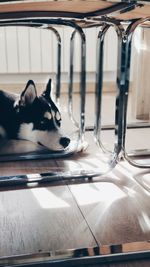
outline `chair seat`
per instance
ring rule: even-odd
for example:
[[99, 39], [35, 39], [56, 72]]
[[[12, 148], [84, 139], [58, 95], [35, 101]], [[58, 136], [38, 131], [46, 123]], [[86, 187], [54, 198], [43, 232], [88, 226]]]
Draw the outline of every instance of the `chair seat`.
[[[56, 0], [58, 1], [50, 0], [46, 0], [48, 1], [42, 0], [38, 1], [30, 0], [26, 0], [22, 1], [18, 0], [19, 1], [0, 1], [0, 19], [24, 18], [27, 17], [57, 17], [80, 18], [84, 18], [97, 16], [108, 15], [115, 13], [115, 16], [117, 11], [126, 12], [130, 6], [135, 6], [127, 1], [121, 2], [117, 1], [89, 0]], [[150, 14], [150, 6], [146, 7], [138, 8], [130, 12], [125, 13], [125, 18], [123, 13], [118, 18], [128, 19], [132, 16], [137, 17], [149, 16], [147, 15]]]

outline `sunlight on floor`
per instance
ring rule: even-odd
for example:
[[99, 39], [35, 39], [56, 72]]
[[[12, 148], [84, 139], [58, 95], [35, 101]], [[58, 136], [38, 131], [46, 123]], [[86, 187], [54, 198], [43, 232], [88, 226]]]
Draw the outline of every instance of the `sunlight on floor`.
[[52, 192], [45, 188], [33, 188], [35, 189], [31, 189], [31, 191], [39, 204], [42, 208], [47, 209], [64, 208], [66, 208], [71, 207], [66, 202], [52, 193]]
[[87, 205], [97, 203], [99, 204], [100, 203], [104, 205], [110, 206], [113, 202], [119, 199], [126, 197], [126, 194], [118, 187], [112, 183], [105, 183], [101, 182], [103, 183], [91, 185], [89, 184], [83, 186], [81, 185], [72, 186], [71, 189], [72, 192], [78, 201], [78, 204], [81, 205]]

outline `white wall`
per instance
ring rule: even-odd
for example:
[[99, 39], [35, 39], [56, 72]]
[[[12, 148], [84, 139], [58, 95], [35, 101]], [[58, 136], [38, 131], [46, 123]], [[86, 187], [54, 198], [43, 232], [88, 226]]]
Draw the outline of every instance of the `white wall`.
[[[0, 27], [0, 83], [23, 82], [30, 78], [35, 78], [38, 82], [42, 82], [49, 75], [53, 77], [56, 70], [56, 36], [49, 30], [42, 30], [24, 27]], [[114, 74], [116, 70], [117, 41], [116, 34], [113, 29], [109, 29], [109, 34], [106, 35], [105, 47], [104, 66], [105, 74], [104, 79], [110, 81], [114, 78]], [[85, 30], [87, 41], [87, 79], [91, 82], [95, 79], [96, 51], [96, 44], [97, 34], [99, 30], [98, 28], [93, 28]], [[72, 29], [68, 27], [59, 27], [58, 30], [62, 39], [62, 78], [66, 82], [68, 77], [70, 36], [72, 31]], [[78, 73], [80, 69], [79, 59], [80, 51], [80, 41], [78, 37], [76, 38], [75, 61], [75, 65], [74, 63], [76, 73]]]

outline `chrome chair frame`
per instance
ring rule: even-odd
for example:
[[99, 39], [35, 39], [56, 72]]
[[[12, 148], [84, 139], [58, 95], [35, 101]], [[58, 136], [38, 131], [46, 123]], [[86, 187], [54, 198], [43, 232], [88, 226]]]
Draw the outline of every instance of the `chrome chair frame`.
[[[119, 22], [111, 19], [104, 18], [99, 22], [103, 24], [98, 36], [98, 52], [96, 78], [96, 103], [95, 107], [97, 116], [95, 118], [94, 127], [94, 136], [98, 145], [105, 154], [111, 155], [108, 170], [112, 169], [117, 163], [120, 157], [124, 157], [129, 163], [135, 166], [135, 164], [128, 156], [125, 149], [126, 131], [127, 126], [126, 121], [126, 116], [128, 99], [129, 81], [130, 65], [131, 47], [132, 37], [134, 30], [139, 24], [144, 22], [147, 19], [132, 21], [126, 31]], [[98, 265], [106, 261], [112, 262], [117, 261], [149, 258], [150, 254], [149, 248], [150, 250], [149, 242], [144, 241], [139, 243], [135, 242], [123, 246], [123, 244], [109, 245], [101, 245], [93, 248], [85, 248], [69, 250], [53, 251], [45, 251], [34, 254], [18, 255], [0, 258], [0, 265], [31, 266], [47, 265], [64, 266], [64, 259], [73, 266], [80, 265], [86, 266], [88, 264], [93, 264]], [[116, 141], [113, 154], [106, 150], [101, 141], [101, 131], [103, 127], [101, 124], [101, 106], [102, 98], [103, 76], [103, 50], [105, 34], [111, 25], [115, 27], [118, 37], [118, 46], [119, 44], [118, 55], [117, 87], [119, 95], [116, 98], [116, 104], [115, 125], [113, 125], [113, 129], [115, 128]], [[85, 36], [82, 29], [73, 22], [65, 20], [55, 19], [38, 19], [34, 18], [24, 20], [20, 19], [16, 20], [0, 22], [0, 26], [22, 25], [27, 26], [54, 28], [50, 25], [61, 25], [70, 26], [77, 31], [78, 31], [82, 41], [81, 44], [81, 66], [80, 89], [80, 113], [81, 115], [79, 124], [76, 125], [79, 130], [79, 143], [84, 144], [85, 122], [85, 107], [86, 85], [85, 81], [86, 77], [85, 66], [86, 54], [85, 56], [86, 43]], [[8, 186], [21, 185], [36, 182], [40, 184], [50, 182], [72, 179], [87, 178], [91, 178], [95, 176], [99, 176], [101, 172], [87, 172], [84, 170], [77, 172], [53, 172], [34, 174], [10, 176], [0, 178], [0, 186]], [[57, 75], [56, 98], [59, 103], [60, 93], [61, 63], [59, 60], [57, 67]], [[61, 52], [61, 42], [59, 34], [54, 31], [57, 37], [58, 45], [57, 52], [59, 56]], [[71, 102], [72, 93], [71, 89], [69, 90]], [[75, 31], [72, 35], [72, 43], [75, 35]], [[71, 107], [70, 111], [70, 115], [73, 116]], [[72, 77], [70, 72], [70, 86]], [[92, 256], [87, 255], [88, 250]], [[127, 6], [128, 1], [123, 4]], [[137, 254], [137, 246], [139, 250]], [[130, 4], [135, 5], [135, 2]], [[145, 249], [143, 252], [143, 245]], [[39, 158], [42, 158], [40, 154]], [[52, 156], [54, 159], [55, 155]]]
[[[110, 19], [106, 20], [106, 24], [101, 32], [100, 42], [101, 56], [101, 62], [100, 67], [98, 71], [99, 79], [99, 86], [98, 84], [99, 91], [97, 103], [98, 108], [97, 109], [98, 115], [96, 123], [96, 128], [99, 130], [95, 132], [99, 135], [102, 128], [100, 121], [101, 100], [102, 94], [103, 66], [102, 62], [103, 54], [103, 43], [104, 37], [111, 23], [115, 28], [118, 36], [118, 47], [117, 80], [116, 82], [118, 90], [118, 96], [116, 99], [116, 119], [114, 129], [115, 127], [115, 133], [118, 137], [118, 144], [116, 144], [117, 155], [121, 154], [120, 155], [120, 159], [122, 157], [126, 159], [130, 164], [136, 167], [143, 168], [150, 168], [150, 164], [142, 164], [138, 163], [131, 159], [131, 158], [126, 151], [125, 145], [126, 137], [127, 121], [126, 123], [127, 117], [127, 112], [128, 98], [130, 78], [130, 64], [131, 60], [132, 38], [133, 34], [136, 28], [141, 24], [149, 20], [150, 20], [150, 17], [146, 17], [148, 18], [132, 20], [126, 29], [116, 20], [111, 21]], [[131, 128], [135, 127], [138, 128], [145, 127], [145, 125], [137, 125], [134, 123]], [[140, 156], [140, 153], [136, 154], [136, 150], [132, 155], [132, 157], [137, 155]], [[98, 142], [101, 144], [101, 140], [97, 137]], [[104, 126], [109, 128], [106, 129], [110, 128], [108, 126]]]
[[[134, 128], [147, 128], [150, 126], [149, 123], [138, 123], [126, 124], [127, 116], [128, 96], [130, 80], [130, 64], [131, 60], [132, 38], [134, 32], [137, 27], [145, 22], [150, 20], [150, 17], [142, 19], [136, 19], [128, 23], [127, 29], [124, 28], [120, 21], [115, 19], [111, 19], [106, 17], [107, 18], [96, 19], [97, 23], [102, 23], [98, 25], [104, 24], [102, 25], [98, 35], [98, 49], [96, 73], [95, 103], [95, 125], [86, 127], [85, 130], [94, 130], [94, 135], [96, 139], [96, 142], [104, 152], [109, 152], [103, 145], [101, 141], [100, 135], [102, 130], [110, 130], [115, 129], [116, 142], [114, 151], [114, 155], [117, 160], [122, 157], [128, 161], [132, 165], [136, 167], [143, 168], [150, 168], [150, 164], [142, 164], [138, 163], [132, 159], [132, 157], [141, 156], [147, 155], [147, 150], [142, 150], [142, 154], [134, 151], [131, 156], [126, 151], [125, 145], [126, 135], [126, 130]], [[118, 91], [118, 95], [116, 98], [116, 106], [115, 125], [107, 125], [103, 126], [101, 123], [101, 108], [102, 102], [103, 80], [103, 66], [104, 44], [105, 35], [110, 26], [114, 27], [116, 31], [118, 38], [118, 54], [117, 71], [117, 75], [116, 86]], [[69, 97], [69, 111], [70, 117], [76, 126], [79, 127], [73, 115], [72, 101], [73, 85], [72, 80], [70, 84]], [[73, 56], [72, 56], [70, 65], [70, 69], [73, 74]], [[73, 38], [71, 38], [71, 43], [73, 42]], [[70, 54], [73, 55], [73, 50]], [[74, 46], [72, 45], [72, 50]], [[89, 26], [92, 27], [92, 25]]]
[[[117, 155], [125, 159], [132, 165], [136, 167], [143, 168], [150, 168], [150, 164], [142, 164], [138, 163], [131, 159], [131, 158], [126, 151], [125, 145], [126, 137], [126, 128], [142, 128], [150, 126], [139, 124], [139, 125], [135, 123], [128, 127], [127, 122], [127, 114], [128, 98], [130, 78], [130, 67], [131, 57], [132, 41], [132, 37], [134, 32], [137, 27], [150, 19], [149, 17], [142, 19], [138, 19], [131, 21], [126, 30], [119, 21], [115, 20], [107, 19], [106, 17], [106, 26], [103, 26], [103, 30], [101, 32], [100, 42], [101, 58], [101, 63], [98, 72], [99, 77], [99, 81], [98, 85], [99, 91], [97, 101], [97, 109], [98, 115], [96, 123], [96, 129], [97, 139], [100, 144], [102, 143], [98, 137], [102, 129], [110, 129], [115, 128], [115, 133], [118, 137], [118, 144], [116, 144]], [[103, 43], [104, 37], [106, 33], [109, 28], [109, 24], [115, 27], [118, 37], [118, 52], [117, 75], [117, 79], [116, 83], [118, 90], [118, 96], [116, 99], [116, 118], [115, 125], [112, 127], [106, 126], [103, 128], [100, 122], [100, 116], [102, 91], [103, 69], [102, 59], [103, 57]], [[140, 153], [136, 154], [136, 150], [131, 156], [140, 156]], [[144, 154], [142, 153], [141, 157]]]
[[[136, 28], [143, 23], [149, 20], [150, 18], [150, 17], [149, 17], [142, 19], [138, 19], [129, 24], [129, 25], [125, 31], [124, 32], [124, 36], [123, 40], [124, 44], [122, 47], [120, 54], [122, 57], [123, 58], [124, 56], [125, 67], [122, 73], [122, 77], [124, 76], [123, 88], [124, 92], [123, 107], [123, 111], [122, 115], [124, 123], [123, 127], [122, 140], [122, 145], [123, 155], [126, 160], [132, 165], [136, 167], [143, 168], [150, 168], [150, 165], [148, 164], [142, 164], [138, 163], [131, 159], [131, 158], [127, 153], [125, 147], [126, 134], [127, 124], [126, 122], [127, 118], [127, 112], [128, 96], [129, 88], [130, 66], [131, 58], [132, 40], [133, 34]], [[136, 156], [136, 150], [135, 153], [134, 152], [133, 156]]]
[[[85, 106], [86, 84], [86, 71], [85, 67], [86, 63], [86, 42], [85, 35], [81, 27], [70, 18], [74, 18], [83, 19], [87, 22], [93, 22], [93, 26], [99, 23], [104, 25], [99, 35], [99, 53], [97, 66], [96, 79], [96, 113], [94, 129], [94, 134], [96, 141], [101, 148], [108, 156], [108, 171], [114, 167], [122, 156], [129, 161], [129, 158], [125, 150], [126, 122], [126, 116], [128, 96], [128, 89], [130, 61], [131, 38], [133, 30], [133, 25], [137, 25], [135, 21], [129, 25], [126, 32], [119, 21], [111, 18], [103, 17], [95, 19], [91, 16], [96, 16], [103, 15], [99, 9], [97, 12], [86, 13], [85, 15], [66, 13], [65, 16], [70, 19], [64, 19], [64, 15], [58, 12], [61, 18], [62, 15], [63, 19], [57, 18], [48, 18], [53, 12], [48, 13], [32, 12], [30, 13], [29, 17], [25, 18], [25, 13], [24, 15], [20, 12], [9, 14], [0, 14], [0, 26], [22, 26], [20, 25], [35, 27], [45, 27], [52, 30], [54, 25], [70, 26], [75, 30], [72, 34], [71, 38], [70, 59], [70, 72], [69, 95], [70, 104], [72, 100], [71, 95], [72, 94], [73, 64], [73, 45], [75, 33], [78, 32], [81, 39], [81, 65], [80, 88], [80, 122], [76, 124], [79, 132], [78, 139], [75, 149], [62, 152], [62, 153], [53, 153], [49, 156], [53, 158], [68, 156], [76, 151], [81, 150], [86, 146], [84, 139], [85, 129]], [[111, 153], [104, 148], [100, 139], [100, 134], [102, 129], [101, 120], [101, 104], [103, 76], [103, 43], [105, 34], [110, 26], [114, 26], [118, 35], [119, 44], [118, 55], [118, 62], [117, 85], [119, 94], [116, 99], [115, 131], [116, 141], [114, 145], [114, 151]], [[50, 173], [48, 174], [57, 180], [58, 176], [65, 177], [72, 177], [77, 178], [98, 176], [102, 174], [100, 170], [94, 173], [82, 170], [82, 171], [74, 173]], [[57, 51], [58, 55], [57, 73], [56, 96], [57, 101], [59, 101], [60, 93], [60, 77], [61, 73], [60, 69], [61, 65], [60, 59], [61, 51], [61, 42], [59, 34], [54, 29], [53, 31], [57, 37], [58, 47]], [[126, 3], [120, 3], [111, 9], [111, 13], [118, 11], [124, 12], [128, 11], [128, 8], [135, 8], [139, 3], [132, 3], [128, 2]], [[34, 156], [21, 155], [15, 159], [28, 159], [45, 158], [45, 155]], [[70, 109], [70, 114], [75, 122], [71, 108]], [[139, 21], [141, 23], [149, 18]], [[54, 16], [59, 15], [55, 11]], [[105, 13], [109, 12], [109, 7]], [[9, 160], [8, 156], [5, 160]], [[133, 165], [132, 161], [129, 162]], [[148, 165], [143, 167], [149, 167]]]
[[[56, 19], [43, 19], [32, 18], [28, 19], [18, 19], [13, 21], [5, 20], [0, 22], [0, 26], [19, 26], [38, 27], [47, 28], [51, 30], [56, 34], [58, 43], [58, 53], [60, 56], [61, 48], [61, 42], [58, 32], [54, 30], [52, 26], [56, 25], [60, 25], [69, 26], [76, 30], [72, 33], [72, 40], [74, 40], [75, 33], [78, 32], [80, 36], [81, 40], [81, 65], [80, 88], [80, 118], [78, 130], [78, 140], [76, 145], [74, 149], [70, 151], [70, 150], [62, 152], [56, 153], [52, 153], [49, 155], [39, 154], [41, 155], [22, 155], [14, 157], [13, 156], [13, 160], [36, 159], [65, 157], [70, 155], [76, 152], [84, 149], [87, 144], [84, 139], [85, 129], [85, 106], [86, 84], [86, 68], [85, 70], [86, 62], [86, 42], [85, 35], [81, 27], [74, 22], [68, 20]], [[99, 168], [95, 172], [87, 170], [72, 171], [62, 172], [62, 171], [38, 174], [36, 174], [34, 178], [30, 178], [29, 174], [26, 180], [21, 176], [4, 177], [1, 180], [1, 184], [5, 184], [15, 183], [13, 184], [22, 183], [27, 183], [31, 180], [38, 181], [51, 181], [60, 179], [60, 177], [65, 179], [84, 178], [89, 178], [99, 176], [105, 173]], [[113, 169], [117, 163], [118, 159], [118, 155], [114, 152], [114, 153], [108, 155], [107, 167], [104, 172], [107, 172]], [[60, 79], [57, 78], [57, 90], [60, 88]], [[58, 73], [57, 77], [61, 74], [59, 72], [60, 70], [60, 60], [58, 63]], [[60, 90], [56, 91], [57, 100], [59, 100]], [[12, 159], [8, 156], [3, 159], [8, 161]], [[71, 50], [72, 52], [72, 45]]]
[[61, 49], [62, 51], [61, 42], [61, 37], [59, 33], [54, 27], [50, 26], [49, 25], [47, 29], [52, 31], [55, 35], [57, 40], [57, 64], [56, 79], [56, 90], [55, 95], [56, 103], [59, 104], [60, 100], [61, 83]]

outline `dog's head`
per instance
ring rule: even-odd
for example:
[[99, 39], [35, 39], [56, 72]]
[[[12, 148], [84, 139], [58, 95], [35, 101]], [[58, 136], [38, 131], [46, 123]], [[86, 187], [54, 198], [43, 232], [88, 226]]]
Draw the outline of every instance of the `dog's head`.
[[69, 145], [70, 141], [69, 137], [64, 137], [61, 133], [60, 129], [61, 123], [61, 115], [57, 107], [53, 101], [51, 97], [51, 80], [47, 83], [46, 90], [39, 96], [37, 96], [37, 91], [34, 82], [31, 80], [29, 80], [24, 90], [21, 94], [19, 99], [14, 105], [19, 123], [18, 136], [19, 139], [24, 139], [32, 141], [40, 144], [52, 150], [61, 150], [65, 148]]

